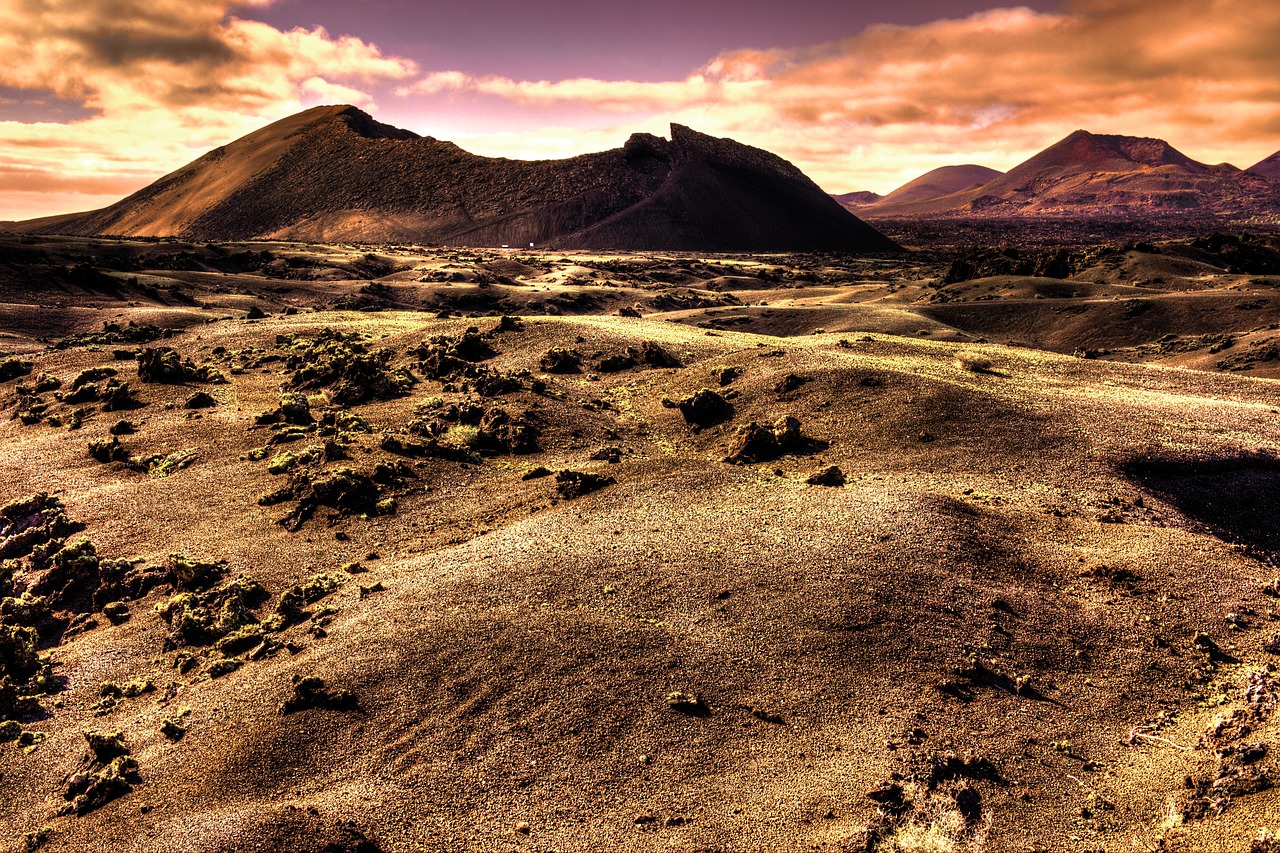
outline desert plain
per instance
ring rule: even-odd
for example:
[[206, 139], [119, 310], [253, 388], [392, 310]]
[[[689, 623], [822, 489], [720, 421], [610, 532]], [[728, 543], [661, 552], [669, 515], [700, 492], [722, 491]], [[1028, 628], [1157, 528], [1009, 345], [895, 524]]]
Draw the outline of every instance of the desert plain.
[[1276, 493], [1280, 480], [1280, 242], [1241, 233], [1037, 249], [930, 248], [859, 255], [562, 251], [0, 235], [0, 479], [7, 504], [1, 511], [0, 846], [17, 851], [556, 851], [1263, 850], [1280, 822], [1280, 795], [1271, 787], [1280, 701]]

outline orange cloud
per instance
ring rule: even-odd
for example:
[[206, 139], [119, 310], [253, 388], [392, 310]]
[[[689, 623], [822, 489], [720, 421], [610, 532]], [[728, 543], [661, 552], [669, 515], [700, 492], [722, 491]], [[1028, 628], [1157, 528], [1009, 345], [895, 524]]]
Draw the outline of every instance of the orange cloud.
[[[234, 16], [236, 8], [266, 5], [271, 0], [9, 0], [0, 40], [0, 86], [80, 100], [95, 114], [71, 123], [0, 121], [0, 220], [53, 212], [79, 189], [86, 208], [101, 204], [105, 185], [133, 190], [209, 149], [309, 104], [338, 101], [374, 104], [366, 88], [381, 81], [406, 79], [418, 73], [414, 62], [384, 55], [378, 47], [349, 36], [333, 37], [322, 28], [283, 30]], [[46, 180], [50, 207], [41, 210], [34, 185]]]
[[[604, 113], [643, 110], [657, 119], [678, 121], [779, 152], [831, 190], [889, 189], [935, 166], [973, 161], [1005, 169], [1081, 126], [1097, 132], [1161, 136], [1198, 159], [1246, 166], [1280, 147], [1280, 4], [1240, 0], [1075, 0], [1060, 14], [1038, 13], [1025, 8], [999, 9], [919, 26], [876, 26], [855, 37], [802, 50], [726, 52], [682, 80], [652, 83], [601, 80], [523, 81], [439, 72], [403, 88], [401, 92], [444, 91], [497, 96], [525, 106], [586, 105]], [[498, 139], [459, 139], [486, 153], [520, 156], [515, 146], [549, 147], [523, 133]]]

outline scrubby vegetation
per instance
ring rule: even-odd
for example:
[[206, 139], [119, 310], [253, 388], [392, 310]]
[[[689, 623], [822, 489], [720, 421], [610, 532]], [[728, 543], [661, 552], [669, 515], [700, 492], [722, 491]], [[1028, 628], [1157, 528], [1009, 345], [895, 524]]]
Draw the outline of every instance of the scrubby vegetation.
[[992, 361], [986, 356], [976, 353], [968, 351], [960, 351], [955, 354], [955, 361], [957, 366], [964, 370], [975, 373], [986, 373], [991, 371], [992, 367]]
[[294, 390], [327, 389], [332, 403], [338, 406], [350, 406], [374, 400], [392, 399], [407, 394], [414, 383], [414, 377], [406, 370], [392, 365], [393, 351], [386, 348], [370, 348], [359, 333], [345, 333], [326, 327], [314, 336], [280, 335], [275, 342], [288, 352], [287, 365], [293, 372], [288, 384]]
[[65, 349], [84, 346], [102, 346], [124, 344], [141, 344], [150, 343], [162, 338], [168, 338], [176, 334], [177, 330], [160, 328], [150, 324], [138, 324], [132, 321], [122, 324], [105, 321], [101, 331], [84, 333], [70, 336], [57, 341], [54, 345], [56, 349]]
[[529, 416], [523, 413], [511, 414], [508, 408], [500, 406], [487, 406], [475, 401], [464, 401], [460, 403], [433, 405], [420, 408], [416, 417], [405, 426], [406, 432], [429, 441], [416, 455], [436, 455], [446, 458], [457, 458], [459, 453], [473, 452], [494, 455], [528, 454], [538, 452], [538, 428]]
[[167, 454], [157, 454], [134, 456], [119, 440], [118, 435], [113, 432], [107, 438], [92, 440], [88, 445], [88, 452], [91, 457], [103, 464], [118, 463], [120, 468], [141, 473], [146, 473], [156, 477], [166, 477], [191, 465], [199, 458], [199, 450], [195, 448], [186, 448]]
[[214, 365], [197, 365], [170, 347], [145, 348], [137, 356], [137, 367], [139, 379], [144, 382], [155, 383], [180, 384], [195, 382], [218, 384], [227, 381]]
[[7, 382], [30, 374], [34, 366], [32, 362], [16, 358], [9, 358], [0, 361], [0, 382]]
[[418, 359], [418, 367], [424, 377], [441, 382], [445, 390], [476, 394], [482, 397], [495, 397], [511, 394], [526, 388], [538, 390], [543, 387], [541, 382], [534, 379], [528, 370], [509, 372], [500, 371], [481, 363], [499, 354], [490, 341], [504, 332], [517, 328], [505, 317], [495, 328], [483, 335], [477, 327], [468, 327], [461, 336], [436, 335], [411, 351]]
[[260, 498], [259, 505], [271, 506], [288, 501], [296, 501], [295, 508], [279, 522], [288, 528], [296, 530], [321, 507], [333, 509], [336, 515], [385, 515], [395, 513], [395, 501], [384, 497], [378, 483], [369, 476], [348, 467], [339, 467], [329, 470], [299, 470], [291, 474], [289, 484]]
[[88, 614], [143, 595], [164, 580], [164, 572], [127, 561], [102, 558], [88, 539], [69, 540], [81, 527], [69, 519], [60, 500], [44, 493], [0, 507], [0, 715], [0, 719], [23, 719], [38, 712], [40, 697], [60, 688], [51, 662], [42, 651], [69, 633], [80, 630], [90, 622]]
[[174, 593], [168, 600], [157, 605], [156, 610], [172, 630], [165, 646], [170, 650], [186, 646], [216, 645], [219, 651], [234, 654], [247, 650], [261, 643], [267, 630], [254, 613], [268, 598], [267, 592], [258, 582], [247, 576], [241, 576], [204, 591], [186, 590]]
[[260, 414], [254, 422], [258, 425], [272, 425], [287, 424], [306, 427], [314, 423], [314, 419], [307, 396], [297, 392], [283, 392], [279, 398], [279, 405], [273, 410]]
[[305, 608], [327, 596], [342, 586], [345, 580], [341, 575], [321, 573], [312, 576], [305, 582], [290, 588], [282, 595], [276, 611], [285, 624], [291, 624], [304, 620], [308, 615]]

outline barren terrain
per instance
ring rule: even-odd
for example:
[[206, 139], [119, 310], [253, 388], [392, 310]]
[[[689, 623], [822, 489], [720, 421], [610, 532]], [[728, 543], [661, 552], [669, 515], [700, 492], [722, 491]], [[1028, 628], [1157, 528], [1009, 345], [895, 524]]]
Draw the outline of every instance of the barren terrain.
[[1225, 236], [1051, 249], [929, 251], [886, 257], [496, 251], [283, 243], [207, 243], [0, 235], [0, 668], [0, 849], [55, 851], [569, 851], [1248, 850], [1263, 829], [1280, 829], [1274, 750], [1280, 746], [1275, 495], [1280, 484], [1280, 257], [1274, 237]]

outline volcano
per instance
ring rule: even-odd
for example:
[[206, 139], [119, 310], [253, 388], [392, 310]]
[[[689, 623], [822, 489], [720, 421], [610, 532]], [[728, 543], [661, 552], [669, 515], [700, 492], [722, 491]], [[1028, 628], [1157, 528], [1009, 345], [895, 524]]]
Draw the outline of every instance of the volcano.
[[581, 249], [742, 251], [885, 251], [897, 248], [893, 242], [843, 209], [795, 166], [768, 152], [672, 124], [670, 140], [636, 133], [620, 148], [561, 160], [525, 161], [477, 156], [453, 144], [383, 124], [353, 106], [316, 107], [270, 125], [211, 152], [106, 209], [19, 223], [14, 230], [82, 236], [148, 236], [203, 240], [269, 239], [318, 241], [399, 242], [474, 246], [529, 245]]

